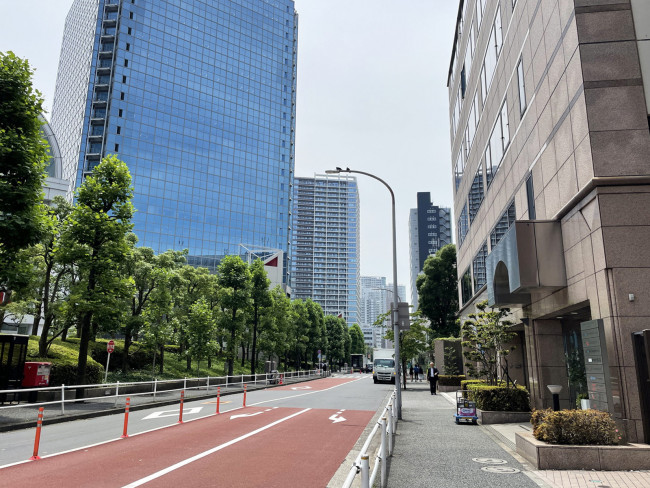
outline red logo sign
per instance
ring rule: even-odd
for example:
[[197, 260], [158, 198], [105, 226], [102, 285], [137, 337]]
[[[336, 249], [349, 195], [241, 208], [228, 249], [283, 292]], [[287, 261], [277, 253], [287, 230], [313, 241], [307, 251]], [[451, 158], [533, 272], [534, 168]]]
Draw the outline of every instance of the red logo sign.
[[107, 352], [110, 353], [114, 352], [114, 350], [115, 344], [113, 340], [110, 340], [107, 344]]

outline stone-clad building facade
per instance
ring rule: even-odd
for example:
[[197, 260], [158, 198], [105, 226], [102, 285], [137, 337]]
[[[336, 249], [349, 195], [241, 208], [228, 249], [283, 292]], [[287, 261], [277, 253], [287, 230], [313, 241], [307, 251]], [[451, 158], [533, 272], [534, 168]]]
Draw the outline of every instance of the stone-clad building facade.
[[479, 301], [511, 309], [517, 333], [517, 349], [510, 359], [510, 376], [530, 389], [533, 408], [551, 406], [550, 384], [562, 384], [561, 407], [572, 408], [583, 395], [588, 395], [592, 407], [610, 411], [631, 441], [650, 442], [650, 395], [649, 370], [650, 330], [650, 137], [648, 122], [650, 91], [650, 3], [645, 0], [461, 0], [448, 81], [455, 196], [454, 203], [458, 249], [459, 293], [462, 317], [472, 313]]

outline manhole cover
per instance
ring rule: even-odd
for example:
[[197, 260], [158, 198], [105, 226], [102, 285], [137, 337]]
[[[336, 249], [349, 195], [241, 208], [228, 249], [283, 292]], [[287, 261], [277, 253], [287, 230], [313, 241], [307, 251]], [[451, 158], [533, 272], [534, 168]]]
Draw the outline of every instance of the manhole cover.
[[506, 460], [495, 458], [472, 458], [473, 461], [478, 463], [485, 464], [490, 464], [495, 465], [506, 464], [507, 462]]
[[519, 469], [505, 466], [485, 466], [480, 469], [487, 472], [499, 473], [504, 474], [513, 474], [518, 473], [521, 471]]

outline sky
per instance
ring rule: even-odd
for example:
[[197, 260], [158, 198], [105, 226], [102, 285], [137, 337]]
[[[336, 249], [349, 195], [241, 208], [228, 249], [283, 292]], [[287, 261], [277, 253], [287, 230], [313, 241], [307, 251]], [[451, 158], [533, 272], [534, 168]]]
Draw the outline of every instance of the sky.
[[[385, 180], [395, 192], [398, 266], [398, 283], [406, 286], [410, 298], [408, 217], [410, 208], [416, 208], [416, 192], [431, 192], [434, 205], [453, 207], [447, 79], [458, 5], [458, 0], [295, 0], [299, 21], [295, 176], [311, 177], [338, 166], [371, 173]], [[27, 59], [35, 70], [34, 85], [43, 95], [48, 119], [52, 107], [64, 21], [73, 0], [0, 0], [0, 52], [10, 51]], [[361, 275], [386, 276], [388, 282], [393, 282], [391, 209], [389, 192], [381, 183], [363, 175], [357, 175], [360, 195], [361, 257]]]

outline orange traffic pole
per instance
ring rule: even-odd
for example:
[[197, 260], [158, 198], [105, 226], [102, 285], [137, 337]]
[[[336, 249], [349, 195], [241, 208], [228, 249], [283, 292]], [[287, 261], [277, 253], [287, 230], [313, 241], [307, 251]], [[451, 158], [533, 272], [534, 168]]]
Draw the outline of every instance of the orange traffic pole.
[[123, 436], [122, 434], [121, 438], [127, 438], [128, 436], [127, 432], [128, 426], [128, 420], [130, 408], [130, 397], [126, 397], [125, 413], [123, 431]]
[[279, 384], [282, 385], [283, 385], [283, 379], [284, 375], [282, 374], [280, 374], [280, 379]]
[[247, 386], [245, 383], [244, 386], [243, 403], [243, 407], [246, 407], [246, 402]]
[[40, 440], [44, 408], [40, 406], [37, 420], [37, 424], [36, 431], [33, 455], [29, 460], [37, 460], [41, 458], [38, 455]]
[[217, 395], [216, 410], [216, 414], [220, 414], [220, 387], [218, 387], [217, 390]]
[[180, 401], [179, 419], [178, 423], [183, 423], [183, 410], [184, 394], [184, 390], [181, 390]]

